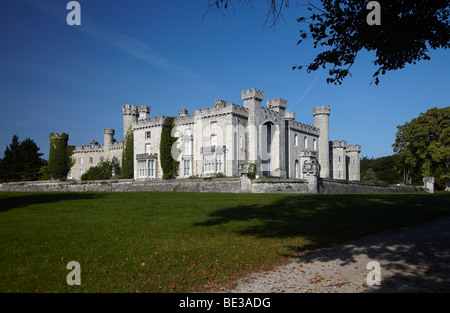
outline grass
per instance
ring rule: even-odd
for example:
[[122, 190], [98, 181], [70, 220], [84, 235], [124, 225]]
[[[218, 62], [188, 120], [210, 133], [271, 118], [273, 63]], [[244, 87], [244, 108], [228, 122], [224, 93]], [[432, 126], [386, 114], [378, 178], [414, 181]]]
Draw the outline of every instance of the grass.
[[[115, 193], [24, 193], [0, 192], [0, 292], [186, 292], [203, 290], [205, 284], [214, 291], [214, 286], [246, 272], [265, 269], [285, 261], [287, 257], [310, 250], [342, 244], [350, 240], [387, 230], [415, 225], [450, 215], [450, 193], [432, 194], [358, 194], [308, 195], [256, 194], [170, 193], [155, 192]], [[78, 261], [81, 266], [81, 286], [69, 286], [65, 280], [70, 271], [65, 268], [69, 261]]]

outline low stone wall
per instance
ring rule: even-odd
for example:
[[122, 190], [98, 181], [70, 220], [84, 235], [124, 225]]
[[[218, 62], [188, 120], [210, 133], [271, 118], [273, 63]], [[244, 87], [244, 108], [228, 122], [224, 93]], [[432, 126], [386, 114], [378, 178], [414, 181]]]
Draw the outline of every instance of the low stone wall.
[[111, 180], [98, 181], [76, 182], [55, 182], [51, 181], [35, 182], [9, 183], [0, 184], [0, 191], [44, 192], [86, 192], [90, 191], [95, 192], [122, 192], [145, 191], [169, 191], [192, 192], [225, 192], [236, 193], [240, 192], [240, 178], [228, 178], [226, 179], [221, 179], [207, 180], [203, 179], [181, 180], [155, 180], [145, 181], [123, 180], [109, 181]]
[[423, 187], [413, 186], [391, 186], [387, 187], [370, 185], [357, 182], [351, 182], [317, 178], [309, 180], [277, 179], [276, 178], [251, 180], [244, 176], [233, 178], [193, 179], [161, 180], [142, 181], [126, 180], [114, 180], [79, 182], [66, 182], [46, 181], [11, 183], [6, 183], [0, 184], [0, 191], [41, 192], [125, 192], [141, 191], [143, 192], [156, 191], [201, 192], [236, 193], [351, 193], [394, 192], [424, 192]]
[[361, 183], [361, 182], [342, 181], [336, 180], [318, 178], [318, 193], [383, 193], [399, 193], [424, 192], [423, 187], [419, 186], [404, 185], [400, 186], [379, 186]]

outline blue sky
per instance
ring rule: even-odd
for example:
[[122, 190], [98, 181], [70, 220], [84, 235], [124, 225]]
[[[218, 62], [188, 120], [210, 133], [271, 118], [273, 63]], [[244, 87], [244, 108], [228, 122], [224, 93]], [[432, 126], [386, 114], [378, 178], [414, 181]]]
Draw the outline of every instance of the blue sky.
[[243, 89], [257, 88], [264, 91], [265, 100], [280, 97], [288, 100], [288, 109], [296, 112], [296, 120], [306, 124], [313, 124], [312, 108], [328, 104], [331, 108], [330, 125], [330, 140], [345, 140], [350, 144], [361, 144], [362, 156], [377, 157], [391, 155], [397, 127], [433, 107], [445, 107], [450, 105], [449, 86], [450, 59], [448, 50], [430, 51], [431, 59], [382, 76], [380, 85], [370, 85], [375, 68], [372, 53], [361, 53], [352, 69], [352, 75], [339, 86], [326, 84], [326, 70], [309, 73], [291, 69], [293, 65], [308, 64], [318, 52], [312, 48], [312, 42], [297, 45], [300, 26], [295, 19], [303, 13], [304, 8], [292, 5], [282, 21], [273, 29], [264, 28], [266, 5], [236, 7], [236, 12], [223, 16], [219, 13], [206, 13], [206, 0], [151, 1], [147, 0], [79, 0], [81, 7], [81, 26], [69, 26], [66, 22], [68, 0], [0, 0], [0, 155], [16, 133], [22, 140], [28, 137], [34, 140], [48, 159], [49, 132], [65, 132], [69, 134], [69, 144], [76, 145], [88, 144], [92, 139], [103, 143], [103, 128], [115, 128], [117, 141], [123, 139], [121, 108], [123, 104], [151, 105], [151, 116], [178, 116], [178, 109], [185, 108], [191, 113], [197, 108], [213, 106], [216, 98], [242, 105], [240, 94]]

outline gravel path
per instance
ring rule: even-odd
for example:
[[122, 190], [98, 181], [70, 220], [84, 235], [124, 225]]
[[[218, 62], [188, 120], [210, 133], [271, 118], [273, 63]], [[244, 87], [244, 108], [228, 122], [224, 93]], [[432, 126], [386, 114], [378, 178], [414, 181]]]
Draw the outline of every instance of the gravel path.
[[[241, 279], [236, 283], [237, 287], [232, 290], [221, 290], [221, 292], [258, 293], [345, 293], [378, 292], [392, 293], [399, 292], [450, 292], [450, 217], [441, 219], [423, 226], [399, 231], [393, 231], [361, 239], [350, 243], [342, 247], [312, 252], [298, 256], [286, 265], [281, 266], [269, 272], [259, 273], [254, 273]], [[367, 268], [368, 262], [375, 261], [379, 263], [380, 285], [369, 284], [367, 278], [375, 276], [368, 274], [376, 272], [376, 267]]]

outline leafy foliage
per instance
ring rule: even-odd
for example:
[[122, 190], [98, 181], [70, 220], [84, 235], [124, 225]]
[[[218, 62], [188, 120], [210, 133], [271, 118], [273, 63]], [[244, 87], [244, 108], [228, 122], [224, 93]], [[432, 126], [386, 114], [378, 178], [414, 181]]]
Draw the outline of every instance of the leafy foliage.
[[46, 161], [40, 157], [44, 154], [39, 152], [40, 149], [34, 141], [28, 138], [20, 142], [18, 136], [14, 134], [11, 144], [5, 149], [4, 158], [0, 160], [0, 181], [36, 180], [40, 178], [40, 168], [46, 164]]
[[49, 137], [50, 137], [50, 147], [48, 167], [48, 172], [53, 179], [59, 179], [61, 180], [66, 179], [68, 173], [73, 164], [72, 155], [74, 148], [73, 146], [68, 146], [68, 140], [69, 136], [65, 133], [59, 134], [55, 134], [51, 133]]
[[175, 117], [166, 117], [162, 127], [161, 139], [160, 146], [160, 160], [161, 166], [163, 173], [163, 179], [170, 179], [174, 178], [177, 174], [177, 167], [179, 162], [173, 158], [172, 153], [173, 146], [178, 138], [172, 136], [172, 130], [175, 125]]
[[133, 178], [134, 176], [134, 137], [131, 127], [128, 130], [126, 135], [124, 139], [124, 148], [122, 156], [122, 169], [121, 174], [122, 178]]
[[425, 176], [435, 176], [437, 187], [443, 187], [445, 182], [446, 188], [450, 188], [450, 106], [443, 108], [433, 108], [401, 126], [397, 126], [398, 130], [396, 134], [396, 139], [393, 145], [394, 149], [399, 158], [399, 162], [403, 167], [411, 172], [416, 173], [416, 179]]
[[91, 167], [81, 176], [81, 180], [83, 181], [90, 180], [104, 180], [108, 179], [112, 176], [113, 168], [113, 163], [108, 160], [100, 163], [96, 166]]
[[364, 182], [370, 183], [374, 184], [378, 182], [378, 179], [375, 172], [372, 168], [368, 168], [366, 172], [365, 173], [364, 178], [361, 180]]
[[[330, 65], [328, 83], [340, 84], [348, 76], [359, 52], [363, 50], [375, 52], [376, 58], [373, 62], [378, 68], [373, 75], [375, 84], [379, 84], [379, 76], [387, 72], [404, 68], [408, 64], [430, 59], [427, 53], [431, 49], [441, 48], [446, 49], [450, 47], [450, 26], [449, 22], [450, 4], [449, 0], [438, 0], [434, 1], [424, 0], [411, 1], [401, 0], [381, 1], [381, 25], [369, 26], [365, 20], [370, 11], [365, 7], [369, 1], [353, 0], [320, 0], [321, 5], [312, 3], [308, 0], [307, 9], [310, 16], [301, 16], [296, 20], [307, 28], [300, 30], [299, 44], [308, 39], [313, 39], [314, 48], [324, 47], [325, 51], [318, 53], [313, 61], [308, 65], [294, 65], [293, 69], [306, 69], [308, 73]], [[273, 27], [282, 16], [282, 11], [290, 7], [289, 0], [272, 0], [267, 2], [268, 6], [266, 21]], [[231, 7], [234, 11], [233, 0], [210, 0], [208, 8], [225, 11]]]
[[397, 170], [397, 159], [399, 158], [395, 155], [376, 158], [370, 158], [370, 159], [366, 156], [362, 157], [360, 161], [360, 167], [361, 179], [364, 180], [366, 173], [369, 168], [373, 169], [379, 183], [386, 184], [393, 184], [397, 183], [401, 181], [403, 177], [401, 172]]

